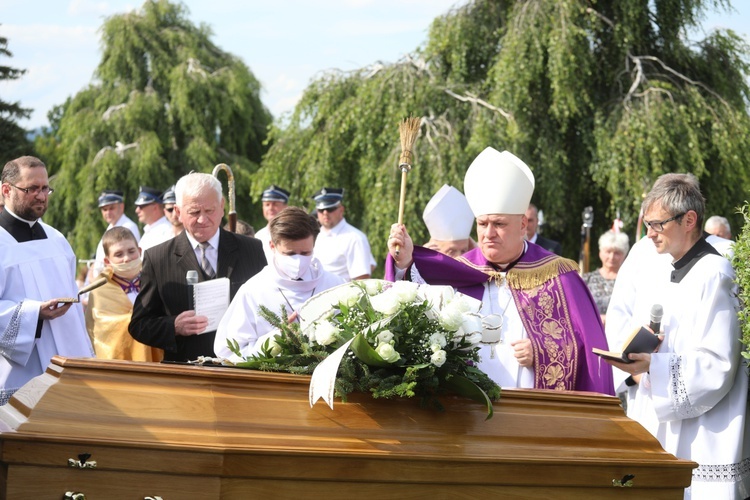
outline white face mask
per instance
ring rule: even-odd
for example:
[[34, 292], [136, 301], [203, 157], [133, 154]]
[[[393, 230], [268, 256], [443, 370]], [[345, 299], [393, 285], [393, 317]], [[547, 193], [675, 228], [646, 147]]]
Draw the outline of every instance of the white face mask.
[[296, 280], [302, 277], [310, 267], [312, 259], [312, 255], [303, 255], [299, 254], [291, 255], [286, 255], [275, 253], [275, 261], [277, 270], [285, 276], [293, 280]]
[[140, 258], [129, 261], [125, 263], [116, 264], [112, 263], [109, 264], [112, 268], [115, 274], [122, 277], [127, 279], [131, 279], [137, 276], [141, 272], [142, 266], [142, 262], [140, 257]]

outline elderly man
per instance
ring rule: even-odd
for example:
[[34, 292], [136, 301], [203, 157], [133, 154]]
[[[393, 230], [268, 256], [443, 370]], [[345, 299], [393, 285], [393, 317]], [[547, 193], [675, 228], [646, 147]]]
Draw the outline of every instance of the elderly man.
[[375, 266], [375, 262], [371, 252], [369, 241], [364, 233], [347, 222], [344, 215], [345, 209], [343, 204], [344, 188], [328, 188], [324, 187], [315, 194], [313, 198], [315, 202], [318, 219], [321, 226], [321, 232], [315, 243], [315, 256], [319, 259], [326, 270], [340, 276], [347, 281], [369, 278]]
[[[656, 352], [630, 354], [631, 364], [611, 362], [627, 377], [626, 383], [631, 388], [627, 411], [629, 416], [638, 421], [657, 438], [666, 451], [678, 457], [698, 462], [685, 498], [747, 498], [750, 493], [750, 473], [746, 465], [750, 462], [750, 433], [747, 427], [747, 402], [748, 378], [740, 353], [738, 314], [739, 308], [732, 267], [707, 240], [702, 230], [705, 205], [697, 179], [692, 174], [665, 174], [658, 179], [642, 204], [648, 239], [636, 244], [637, 267], [627, 267], [627, 281], [622, 283], [618, 277], [608, 315], [607, 333], [611, 345], [619, 347], [630, 332], [649, 321], [650, 312], [655, 303], [662, 306], [663, 316], [660, 322], [664, 337]], [[652, 249], [667, 260], [649, 256]], [[620, 274], [624, 272], [632, 256], [627, 258]]]
[[589, 391], [613, 394], [612, 371], [590, 351], [593, 347], [606, 348], [607, 344], [595, 303], [578, 273], [577, 265], [525, 240], [527, 222], [525, 213], [534, 189], [534, 176], [526, 164], [510, 153], [487, 148], [472, 163], [465, 176], [464, 191], [476, 219], [479, 247], [456, 260], [430, 250], [414, 246], [404, 226], [393, 224], [388, 242], [390, 276], [410, 278], [413, 282], [455, 286], [457, 290], [482, 301], [482, 314], [501, 316], [503, 320], [500, 342], [482, 347], [480, 368], [501, 386], [512, 387]]
[[215, 332], [202, 333], [208, 325], [207, 317], [197, 315], [191, 308], [191, 292], [186, 280], [187, 271], [198, 271], [200, 282], [222, 276], [230, 279], [230, 298], [234, 297], [239, 287], [267, 265], [259, 240], [228, 232], [220, 228], [224, 207], [221, 184], [211, 174], [191, 173], [179, 179], [175, 187], [176, 197], [175, 209], [186, 229], [169, 241], [145, 251], [141, 280], [141, 290], [135, 301], [132, 318], [129, 328], [130, 334], [141, 343], [164, 349], [166, 361], [184, 361], [193, 360], [200, 356], [213, 356]]
[[144, 251], [150, 248], [170, 239], [174, 236], [172, 225], [167, 219], [164, 214], [162, 202], [162, 192], [153, 188], [141, 185], [139, 194], [135, 202], [136, 209], [135, 210], [139, 220], [144, 226], [144, 233], [139, 243], [140, 248]]
[[710, 243], [718, 250], [720, 254], [725, 256], [730, 259], [734, 256], [734, 242], [732, 239], [731, 227], [728, 220], [725, 217], [714, 215], [707, 219], [704, 228], [705, 232], [716, 237]]
[[[124, 196], [122, 191], [114, 190], [104, 190], [98, 198], [98, 206], [104, 219], [108, 224], [105, 231], [115, 227], [124, 227], [130, 230], [138, 243], [140, 240], [140, 234], [137, 224], [124, 214]], [[97, 275], [103, 270], [105, 254], [101, 238], [97, 246], [94, 265], [93, 264], [89, 278]]]
[[[263, 191], [261, 199], [262, 205], [262, 212], [265, 219], [270, 224], [271, 219], [287, 207], [290, 194], [287, 190], [275, 185], [271, 185], [267, 189]], [[262, 241], [267, 261], [270, 263], [273, 257], [273, 252], [270, 246], [271, 237], [268, 224], [255, 233], [254, 237]]]
[[0, 346], [0, 404], [5, 404], [18, 389], [32, 378], [42, 374], [54, 355], [74, 357], [93, 357], [93, 351], [85, 326], [81, 304], [60, 303], [60, 297], [73, 297], [78, 293], [75, 281], [76, 258], [65, 237], [58, 231], [40, 220], [48, 208], [48, 200], [53, 191], [49, 185], [45, 164], [35, 157], [26, 156], [7, 162], [2, 171], [2, 195], [6, 209], [0, 213]]
[[430, 240], [423, 246], [453, 257], [458, 257], [470, 250], [476, 248], [476, 243], [470, 237], [474, 222], [474, 217], [470, 207], [464, 195], [454, 187], [444, 184], [430, 200], [423, 211], [423, 219], [430, 235]]

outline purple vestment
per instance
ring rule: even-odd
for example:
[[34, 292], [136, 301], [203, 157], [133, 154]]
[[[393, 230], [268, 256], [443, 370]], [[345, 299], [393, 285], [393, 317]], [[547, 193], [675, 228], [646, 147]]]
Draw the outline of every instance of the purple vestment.
[[[534, 347], [534, 388], [586, 391], [614, 395], [611, 367], [590, 351], [593, 347], [608, 349], [600, 317], [592, 296], [577, 272], [577, 266], [574, 262], [551, 253], [532, 243], [528, 243], [526, 252], [507, 273], [499, 273], [484, 257], [479, 248], [469, 251], [458, 259], [418, 246], [414, 248], [413, 258], [420, 275], [427, 283], [435, 285], [450, 285], [465, 294], [482, 301], [486, 282], [506, 280], [525, 329]], [[386, 279], [393, 280], [395, 276], [394, 260], [389, 256], [386, 263]]]

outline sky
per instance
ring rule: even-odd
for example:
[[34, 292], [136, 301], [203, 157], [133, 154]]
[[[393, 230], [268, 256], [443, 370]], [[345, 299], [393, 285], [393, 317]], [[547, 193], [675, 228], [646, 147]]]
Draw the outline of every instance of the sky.
[[[261, 99], [276, 118], [291, 111], [309, 82], [323, 71], [335, 69], [346, 71], [364, 67], [380, 62], [395, 62], [427, 41], [429, 26], [434, 18], [469, 2], [464, 0], [186, 0], [190, 20], [196, 24], [208, 24], [214, 32], [213, 41], [223, 50], [241, 58], [263, 85]], [[0, 98], [33, 109], [31, 118], [19, 121], [20, 126], [31, 129], [47, 125], [47, 112], [93, 82], [93, 73], [101, 58], [99, 30], [106, 17], [140, 8], [142, 1], [110, 0], [0, 0], [0, 36], [8, 39], [8, 48], [14, 56], [0, 58], [0, 64], [28, 70], [24, 76], [14, 81], [0, 81]], [[750, 41], [750, 0], [734, 0], [734, 12], [711, 13], [703, 24], [705, 32], [718, 27], [733, 29]]]

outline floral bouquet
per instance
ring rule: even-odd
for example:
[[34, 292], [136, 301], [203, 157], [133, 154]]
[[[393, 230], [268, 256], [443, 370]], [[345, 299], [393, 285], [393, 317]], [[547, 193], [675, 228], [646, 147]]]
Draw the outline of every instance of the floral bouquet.
[[[280, 332], [262, 346], [260, 354], [243, 359], [237, 366], [257, 369], [312, 374], [310, 393], [311, 406], [320, 396], [332, 407], [333, 392], [345, 401], [346, 395], [354, 391], [369, 392], [376, 398], [405, 397], [419, 396], [423, 404], [442, 409], [437, 396], [450, 392], [469, 397], [486, 405], [489, 419], [492, 414], [492, 401], [499, 399], [500, 389], [486, 374], [477, 368], [479, 343], [499, 336], [499, 317], [481, 318], [478, 313], [482, 302], [454, 291], [451, 287], [422, 285], [401, 281], [393, 283], [380, 280], [364, 280], [344, 284], [316, 295], [305, 303], [298, 313], [299, 323], [289, 323], [262, 307], [260, 313]], [[228, 340], [229, 347], [236, 355], [242, 357], [235, 341]], [[286, 318], [286, 311], [282, 310], [282, 318]]]

